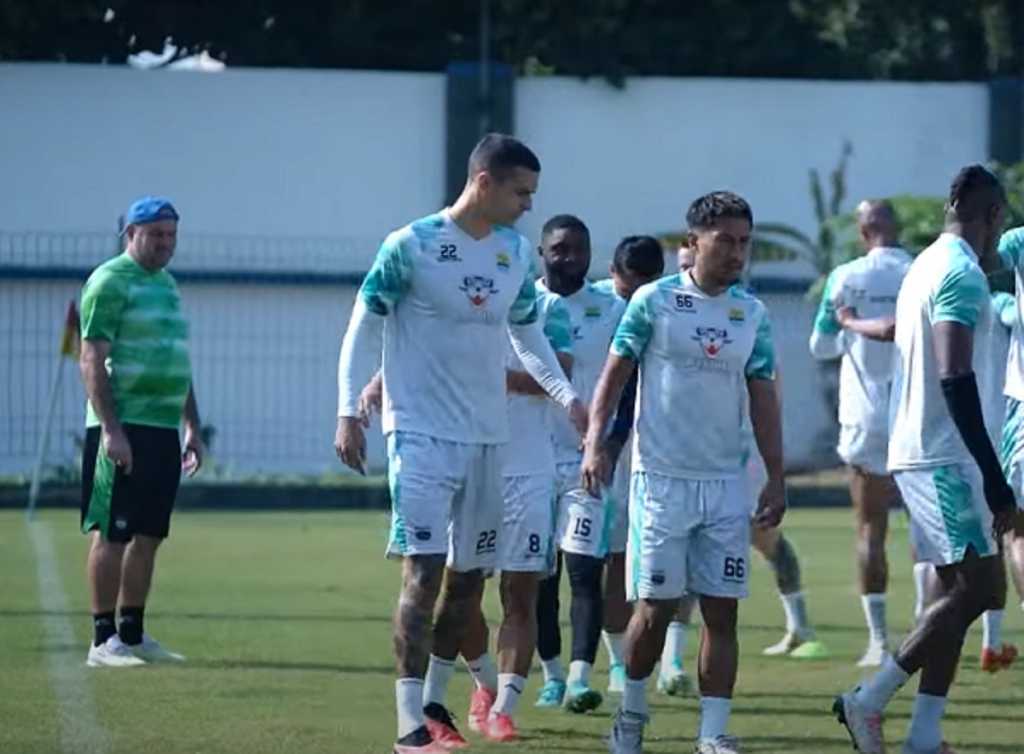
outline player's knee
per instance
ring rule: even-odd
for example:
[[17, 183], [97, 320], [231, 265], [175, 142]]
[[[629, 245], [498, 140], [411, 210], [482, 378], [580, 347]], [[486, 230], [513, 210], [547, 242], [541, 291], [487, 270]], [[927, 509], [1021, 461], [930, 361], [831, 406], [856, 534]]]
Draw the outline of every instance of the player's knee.
[[402, 594], [401, 599], [411, 603], [432, 605], [436, 600], [441, 587], [443, 576], [443, 558], [425, 558], [416, 557], [407, 559], [403, 581]]
[[657, 631], [663, 623], [666, 627], [672, 619], [678, 602], [670, 600], [658, 600], [640, 599], [634, 605], [631, 620], [640, 623], [645, 633]]
[[444, 582], [444, 602], [462, 608], [475, 603], [479, 603], [482, 596], [483, 577], [480, 571], [459, 572], [449, 571]]
[[517, 621], [524, 622], [531, 619], [536, 609], [536, 599], [537, 595], [536, 576], [528, 573], [524, 574], [506, 573], [502, 576], [501, 589], [501, 599], [504, 615]]
[[574, 595], [589, 595], [593, 593], [599, 593], [601, 589], [601, 580], [603, 569], [603, 561], [597, 558], [581, 555], [566, 555], [571, 590]]
[[717, 636], [735, 636], [738, 622], [738, 603], [735, 599], [712, 597], [701, 597], [701, 608], [703, 621], [708, 632]]

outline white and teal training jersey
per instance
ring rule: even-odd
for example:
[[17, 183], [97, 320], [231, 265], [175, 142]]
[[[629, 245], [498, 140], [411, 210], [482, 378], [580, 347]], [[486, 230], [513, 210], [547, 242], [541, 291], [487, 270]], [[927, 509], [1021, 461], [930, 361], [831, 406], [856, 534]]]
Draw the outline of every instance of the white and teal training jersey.
[[532, 244], [512, 228], [497, 227], [487, 237], [477, 240], [462, 231], [445, 210], [414, 222], [388, 235], [358, 293], [369, 311], [385, 317], [382, 367], [384, 394], [382, 423], [385, 434], [398, 430], [424, 434], [437, 439], [466, 443], [495, 444], [509, 440], [505, 371], [508, 324], [527, 324], [537, 319], [536, 295], [531, 268]]
[[704, 293], [687, 273], [672, 275], [641, 287], [633, 296], [617, 330], [610, 352], [639, 363], [637, 410], [634, 426], [633, 469], [674, 477], [701, 480], [734, 478], [740, 473], [749, 451], [749, 416], [747, 379], [775, 379], [775, 356], [767, 310], [761, 301], [737, 285], [714, 297]]
[[[510, 439], [503, 449], [502, 471], [505, 476], [514, 476], [555, 473], [555, 458], [552, 431], [552, 420], [554, 405], [547, 395], [536, 395], [509, 394], [507, 403]], [[555, 353], [572, 354], [572, 334], [569, 313], [559, 295], [538, 288], [537, 305], [545, 336]], [[524, 371], [522, 363], [509, 342], [507, 365], [509, 370]]]
[[[569, 314], [572, 331], [572, 346], [573, 364], [571, 382], [582, 402], [589, 404], [607, 357], [609, 347], [626, 304], [613, 293], [601, 291], [588, 281], [574, 294], [560, 297]], [[580, 459], [580, 442], [579, 435], [564, 412], [560, 412], [553, 417], [553, 429], [556, 463], [570, 462]], [[538, 283], [538, 291], [548, 291], [541, 279]]]
[[999, 243], [999, 253], [1004, 263], [1015, 271], [1016, 291], [1015, 321], [1005, 374], [1005, 394], [1019, 401], [1024, 401], [1024, 326], [1024, 227], [1018, 227], [1003, 234]]
[[[987, 335], [990, 341], [988, 352], [988, 362], [981, 374], [977, 375], [978, 386], [986, 427], [1000, 431], [1005, 417], [1006, 407], [1006, 399], [1004, 392], [1007, 362], [1016, 315], [1016, 304], [1013, 296], [1004, 292], [996, 292], [991, 295], [991, 315], [988, 326]], [[1001, 441], [1001, 431], [989, 435], [994, 447], [998, 448]]]
[[[897, 301], [895, 345], [896, 349], [895, 373], [890, 406], [891, 414], [888, 467], [891, 472], [960, 463], [975, 464], [950, 415], [941, 388], [933, 342], [933, 326], [940, 322], [956, 322], [974, 330], [972, 366], [978, 383], [982, 408], [991, 403], [991, 396], [982, 395], [992, 361], [991, 321], [993, 313], [988, 282], [978, 263], [978, 256], [963, 239], [950, 233], [944, 233], [915, 259], [905, 279]], [[984, 417], [990, 436], [998, 436], [999, 428], [988, 410]]]
[[840, 424], [860, 427], [867, 431], [888, 434], [888, 407], [893, 368], [894, 346], [890, 343], [870, 339], [841, 328], [835, 313], [841, 307], [854, 307], [859, 318], [894, 317], [900, 287], [913, 258], [900, 248], [880, 247], [871, 250], [864, 256], [839, 266], [828, 277], [810, 339], [811, 354], [818, 359], [841, 358], [838, 417]]
[[614, 281], [609, 277], [591, 283], [593, 289], [601, 293], [609, 294], [614, 296], [621, 301], [626, 301], [622, 299], [615, 290]]

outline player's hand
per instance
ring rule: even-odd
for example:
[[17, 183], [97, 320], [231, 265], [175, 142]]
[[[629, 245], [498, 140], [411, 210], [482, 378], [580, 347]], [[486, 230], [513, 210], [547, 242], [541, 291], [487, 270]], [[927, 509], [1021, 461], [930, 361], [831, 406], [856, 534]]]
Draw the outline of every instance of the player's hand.
[[600, 498], [602, 488], [610, 482], [612, 468], [609, 456], [605, 449], [594, 444], [586, 443], [584, 447], [584, 453], [581, 465], [581, 486], [593, 497]]
[[383, 386], [382, 379], [379, 371], [364, 388], [360, 394], [358, 402], [359, 417], [362, 423], [363, 427], [369, 427], [370, 420], [374, 413], [382, 413]]
[[361, 421], [358, 417], [339, 417], [337, 427], [335, 439], [335, 450], [340, 460], [347, 466], [365, 476], [366, 447], [365, 438]]
[[193, 477], [200, 469], [202, 465], [205, 452], [201, 436], [197, 430], [186, 427], [184, 437], [182, 459], [182, 469], [189, 478]]
[[568, 407], [568, 414], [570, 419], [582, 439], [586, 435], [588, 424], [588, 413], [586, 405], [576, 397]]
[[755, 525], [764, 528], [775, 528], [782, 522], [787, 506], [787, 496], [784, 478], [779, 477], [775, 479], [769, 479], [761, 493], [754, 519]]
[[839, 324], [844, 327], [852, 320], [856, 319], [857, 317], [856, 309], [854, 307], [844, 306], [836, 309], [836, 318]]
[[1005, 477], [1000, 474], [991, 480], [984, 480], [984, 493], [986, 501], [993, 514], [993, 531], [997, 539], [1001, 539], [1002, 535], [1012, 528], [1014, 516], [1016, 509], [1016, 501], [1012, 489], [1006, 481]]
[[122, 468], [125, 474], [131, 474], [133, 465], [133, 457], [131, 447], [123, 428], [119, 425], [109, 429], [105, 427], [102, 431], [102, 445], [105, 453], [117, 466]]

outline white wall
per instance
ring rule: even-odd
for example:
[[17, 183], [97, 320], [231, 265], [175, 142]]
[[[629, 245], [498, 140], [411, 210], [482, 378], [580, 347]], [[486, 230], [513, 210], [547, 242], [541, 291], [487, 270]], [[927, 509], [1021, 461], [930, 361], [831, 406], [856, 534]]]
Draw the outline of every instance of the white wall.
[[837, 162], [844, 139], [851, 142], [855, 151], [847, 172], [850, 207], [861, 197], [911, 193], [943, 196], [955, 171], [965, 163], [987, 160], [988, 104], [986, 85], [973, 83], [934, 84], [865, 82], [646, 78], [629, 80], [625, 89], [616, 89], [601, 80], [582, 81], [559, 77], [522, 79], [516, 83], [517, 132], [542, 157], [543, 173], [534, 211], [522, 225], [534, 234], [547, 216], [559, 212], [575, 212], [588, 223], [599, 249], [610, 250], [622, 236], [633, 233], [679, 231], [689, 202], [698, 195], [719, 188], [733, 189], [751, 201], [756, 220], [792, 223], [808, 232], [815, 228], [807, 171], [816, 167], [825, 177]]
[[[389, 230], [437, 208], [444, 192], [445, 84], [443, 75], [332, 71], [232, 70], [214, 75], [95, 66], [0, 64], [0, 264], [97, 263], [110, 249], [114, 220], [139, 193], [158, 192], [173, 196], [184, 218], [176, 269], [210, 267], [214, 255], [236, 270], [251, 265], [359, 272], [367, 268], [378, 242]], [[987, 157], [987, 92], [983, 84], [925, 84], [685, 79], [632, 79], [622, 91], [603, 83], [554, 77], [519, 80], [516, 90], [517, 133], [539, 152], [544, 168], [535, 208], [521, 225], [534, 238], [544, 218], [557, 212], [576, 212], [592, 227], [600, 268], [622, 234], [678, 230], [688, 201], [711, 188], [730, 187], [751, 199], [756, 217], [814, 230], [807, 170], [830, 171], [846, 138], [855, 146], [848, 174], [851, 204], [859, 197], [899, 193], [942, 194], [958, 166]], [[193, 323], [197, 383], [205, 419], [217, 428], [217, 458], [233, 471], [322, 471], [338, 468], [330, 446], [338, 338], [352, 300], [353, 287], [188, 284], [182, 292]], [[0, 474], [29, 467], [55, 364], [55, 351], [66, 301], [77, 293], [77, 283], [0, 280]], [[812, 313], [800, 296], [771, 296], [765, 298], [772, 312], [784, 373], [787, 454], [793, 466], [814, 465], [833, 457], [821, 373], [805, 349]], [[75, 453], [72, 435], [81, 431], [81, 392], [72, 369], [60, 405], [54, 459], [65, 461]], [[55, 247], [20, 234], [30, 231], [71, 234]]]
[[387, 231], [436, 208], [443, 199], [445, 116], [445, 80], [442, 74], [233, 69], [219, 74], [137, 70], [114, 66], [0, 64], [0, 165], [5, 179], [0, 182], [0, 230], [108, 231], [133, 199], [148, 192], [170, 195], [184, 218], [182, 232], [264, 236], [340, 237], [364, 243], [364, 252], [344, 265], [350, 269], [363, 266]]

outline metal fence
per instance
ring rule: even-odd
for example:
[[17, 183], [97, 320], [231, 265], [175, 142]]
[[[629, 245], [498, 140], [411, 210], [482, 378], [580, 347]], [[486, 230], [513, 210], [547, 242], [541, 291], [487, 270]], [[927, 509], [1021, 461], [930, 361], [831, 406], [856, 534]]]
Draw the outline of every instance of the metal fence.
[[[375, 251], [378, 240], [306, 238], [277, 239], [192, 235], [183, 236], [170, 269], [180, 284], [183, 306], [191, 324], [191, 348], [196, 389], [204, 424], [212, 437], [210, 474], [228, 478], [268, 475], [317, 475], [341, 471], [331, 449], [336, 399], [335, 374], [339, 343], [358, 284]], [[0, 233], [0, 356], [4, 378], [0, 398], [0, 474], [24, 476], [30, 472], [46, 413], [48, 393], [60, 366], [58, 349], [67, 303], [76, 299], [91, 269], [118, 251], [118, 238], [112, 234]], [[48, 478], [74, 479], [84, 424], [84, 397], [76, 364], [65, 363], [63, 385], [57, 401], [47, 465]]]
[[[375, 239], [273, 239], [183, 235], [171, 269], [180, 284], [184, 308], [191, 324], [191, 350], [196, 390], [203, 421], [212, 435], [210, 465], [203, 478], [243, 479], [292, 477], [315, 478], [344, 472], [331, 448], [336, 410], [336, 366], [339, 346], [359, 282], [379, 241]], [[25, 476], [30, 474], [46, 412], [48, 394], [59, 364], [58, 348], [67, 303], [76, 299], [89, 271], [118, 250], [117, 238], [111, 234], [0, 234], [0, 444], [0, 476]], [[783, 373], [785, 435], [789, 465], [795, 469], [821, 466], [833, 461], [834, 415], [826, 397], [831, 377], [812, 362], [806, 349], [813, 309], [798, 287], [765, 287], [760, 293], [771, 311]], [[49, 479], [75, 479], [84, 424], [84, 397], [76, 365], [65, 362], [63, 384], [56, 405], [47, 472]], [[368, 432], [370, 467], [380, 470], [384, 463], [383, 445], [378, 430]]]

